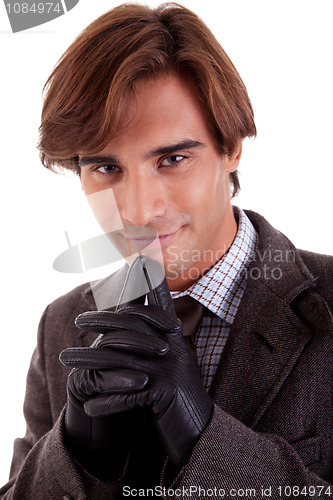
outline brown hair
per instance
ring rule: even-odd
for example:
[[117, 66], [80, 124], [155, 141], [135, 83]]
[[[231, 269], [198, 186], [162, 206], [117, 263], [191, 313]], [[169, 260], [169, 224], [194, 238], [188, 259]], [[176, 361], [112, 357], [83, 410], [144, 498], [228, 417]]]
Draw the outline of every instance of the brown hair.
[[[251, 104], [245, 87], [236, 69], [218, 42], [204, 23], [191, 11], [177, 4], [162, 4], [156, 9], [134, 4], [123, 4], [104, 14], [88, 26], [65, 52], [47, 81], [44, 89], [46, 93], [42, 114], [39, 145], [41, 160], [44, 166], [51, 169], [56, 167], [71, 168], [79, 173], [78, 154], [89, 154], [102, 150], [124, 125], [136, 81], [168, 72], [176, 72], [192, 79], [209, 124], [222, 154], [232, 155], [241, 139], [257, 135]], [[230, 177], [234, 196], [239, 190], [238, 172], [233, 172]]]

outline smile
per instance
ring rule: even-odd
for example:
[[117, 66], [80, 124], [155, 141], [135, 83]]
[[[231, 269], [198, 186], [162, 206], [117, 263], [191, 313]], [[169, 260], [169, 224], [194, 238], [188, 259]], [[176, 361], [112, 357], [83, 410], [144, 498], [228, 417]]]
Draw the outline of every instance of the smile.
[[135, 246], [141, 249], [142, 249], [149, 246], [152, 247], [156, 247], [161, 246], [161, 247], [166, 244], [173, 239], [176, 234], [177, 234], [178, 230], [175, 232], [171, 233], [153, 237], [151, 235], [148, 237], [144, 237], [140, 236], [139, 238], [132, 238], [131, 236], [130, 240]]

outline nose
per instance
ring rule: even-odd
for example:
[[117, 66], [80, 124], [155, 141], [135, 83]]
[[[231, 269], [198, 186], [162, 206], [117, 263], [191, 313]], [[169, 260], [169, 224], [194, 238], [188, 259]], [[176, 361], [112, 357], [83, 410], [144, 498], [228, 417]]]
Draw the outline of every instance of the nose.
[[118, 202], [118, 206], [120, 210], [121, 216], [125, 224], [143, 226], [147, 225], [155, 219], [164, 216], [166, 209], [165, 191], [162, 180], [157, 178], [158, 174], [154, 173], [148, 174], [147, 172], [129, 176], [123, 187], [121, 198]]

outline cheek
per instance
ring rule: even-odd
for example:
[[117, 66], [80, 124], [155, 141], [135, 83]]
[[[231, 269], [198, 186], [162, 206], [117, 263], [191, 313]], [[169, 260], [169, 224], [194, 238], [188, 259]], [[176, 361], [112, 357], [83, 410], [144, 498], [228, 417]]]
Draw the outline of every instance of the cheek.
[[193, 176], [187, 184], [186, 192], [182, 191], [181, 198], [191, 212], [210, 218], [217, 211], [222, 211], [228, 199], [228, 175], [224, 172], [219, 164], [212, 168], [203, 169], [203, 174]]

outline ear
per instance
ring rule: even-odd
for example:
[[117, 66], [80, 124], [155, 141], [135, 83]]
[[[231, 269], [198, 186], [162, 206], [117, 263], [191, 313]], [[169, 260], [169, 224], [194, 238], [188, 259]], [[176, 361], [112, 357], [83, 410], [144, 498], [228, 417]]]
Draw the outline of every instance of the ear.
[[242, 152], [242, 141], [240, 140], [236, 148], [234, 153], [230, 156], [226, 156], [224, 157], [225, 167], [225, 171], [230, 173], [236, 170], [237, 169], [241, 158]]

